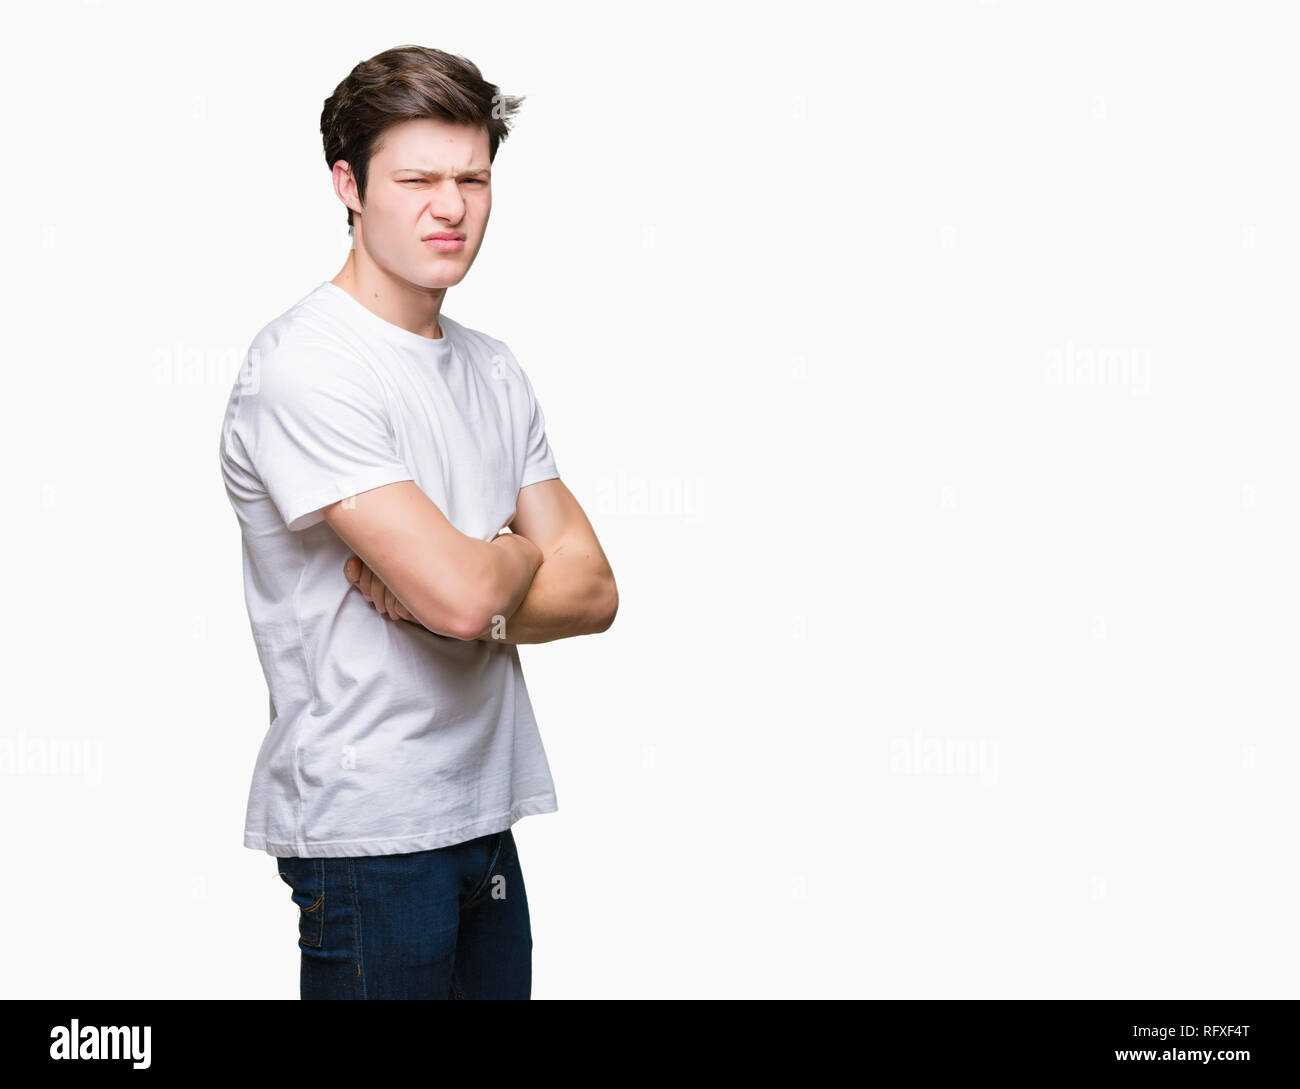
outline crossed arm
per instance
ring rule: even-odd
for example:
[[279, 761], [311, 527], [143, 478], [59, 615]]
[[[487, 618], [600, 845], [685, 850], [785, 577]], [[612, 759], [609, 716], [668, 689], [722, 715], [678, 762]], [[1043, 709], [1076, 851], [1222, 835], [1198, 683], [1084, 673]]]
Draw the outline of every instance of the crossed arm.
[[322, 516], [354, 553], [346, 562], [343, 574], [384, 617], [418, 623], [439, 636], [488, 642], [537, 643], [607, 630], [617, 613], [618, 597], [613, 574], [587, 517], [562, 480], [550, 478], [520, 490], [509, 532], [487, 542], [461, 535], [412, 480], [386, 485], [325, 508]]

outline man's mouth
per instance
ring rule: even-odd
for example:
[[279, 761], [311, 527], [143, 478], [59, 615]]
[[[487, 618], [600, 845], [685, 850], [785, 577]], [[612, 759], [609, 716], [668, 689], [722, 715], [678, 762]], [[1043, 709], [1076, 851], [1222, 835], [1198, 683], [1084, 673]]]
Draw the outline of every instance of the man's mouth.
[[462, 249], [465, 243], [465, 235], [460, 232], [440, 232], [424, 237], [421, 241], [428, 247], [443, 252], [452, 252]]

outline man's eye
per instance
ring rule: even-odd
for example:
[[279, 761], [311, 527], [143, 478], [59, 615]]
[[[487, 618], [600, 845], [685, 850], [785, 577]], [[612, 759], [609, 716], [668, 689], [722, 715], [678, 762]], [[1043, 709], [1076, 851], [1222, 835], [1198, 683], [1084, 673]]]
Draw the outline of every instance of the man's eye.
[[472, 184], [486, 184], [485, 180], [479, 179], [465, 179], [467, 183]]

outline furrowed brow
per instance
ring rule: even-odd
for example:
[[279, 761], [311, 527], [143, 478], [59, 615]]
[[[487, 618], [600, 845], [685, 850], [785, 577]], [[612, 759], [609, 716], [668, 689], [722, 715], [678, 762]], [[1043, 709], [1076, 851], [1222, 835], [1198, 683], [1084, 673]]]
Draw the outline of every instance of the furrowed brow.
[[[427, 170], [423, 170], [416, 168], [401, 168], [393, 174], [410, 174], [425, 178], [440, 179], [448, 176], [448, 172]], [[461, 178], [470, 177], [479, 177], [490, 178], [490, 170], [486, 168], [459, 171], [454, 175]]]

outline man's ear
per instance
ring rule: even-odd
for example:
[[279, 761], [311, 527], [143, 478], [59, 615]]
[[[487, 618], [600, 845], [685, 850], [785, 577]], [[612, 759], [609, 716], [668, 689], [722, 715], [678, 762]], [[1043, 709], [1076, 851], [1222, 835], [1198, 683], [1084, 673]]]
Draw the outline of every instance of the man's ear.
[[351, 171], [350, 164], [344, 160], [337, 160], [334, 165], [332, 173], [336, 194], [344, 205], [356, 215], [361, 211], [360, 204], [357, 199], [355, 181]]

